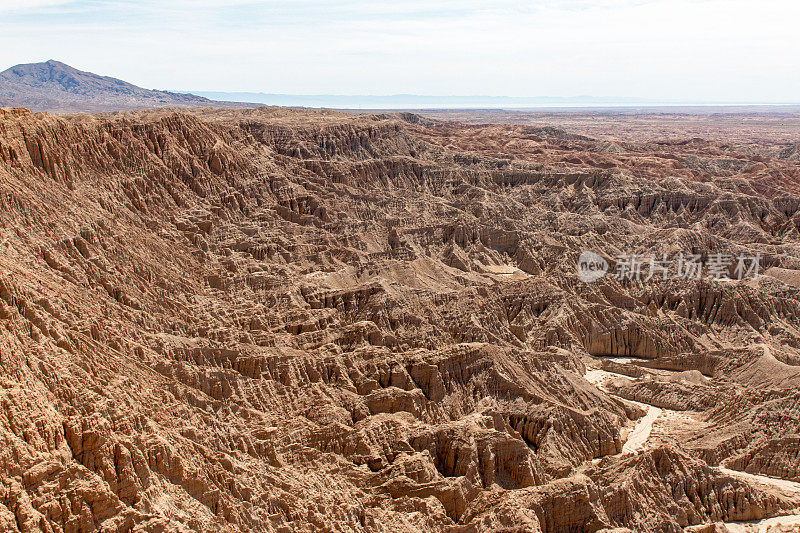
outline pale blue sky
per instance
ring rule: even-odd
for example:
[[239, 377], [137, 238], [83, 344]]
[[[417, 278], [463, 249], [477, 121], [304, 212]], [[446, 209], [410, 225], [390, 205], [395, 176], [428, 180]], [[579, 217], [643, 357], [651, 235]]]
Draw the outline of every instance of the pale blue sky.
[[399, 94], [546, 96], [628, 96], [667, 100], [800, 102], [800, 3], [794, 0], [651, 0], [547, 1], [412, 0], [391, 2], [352, 0], [329, 2], [316, 0], [280, 1], [212, 0], [163, 2], [154, 0], [126, 1], [0, 0], [0, 70], [18, 63], [57, 59], [84, 70], [118, 77], [148, 88], [314, 94]]

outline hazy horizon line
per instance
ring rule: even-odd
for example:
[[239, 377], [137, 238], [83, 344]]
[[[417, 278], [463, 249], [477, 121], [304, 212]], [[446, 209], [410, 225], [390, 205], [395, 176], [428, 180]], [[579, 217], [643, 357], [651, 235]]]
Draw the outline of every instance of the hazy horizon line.
[[799, 106], [800, 101], [720, 101], [665, 99], [628, 96], [593, 96], [589, 95], [569, 96], [503, 96], [481, 95], [432, 95], [408, 93], [401, 93], [385, 95], [377, 94], [334, 94], [330, 93], [314, 94], [275, 93], [254, 91], [174, 91], [188, 93], [220, 101], [255, 103], [267, 105], [290, 106], [381, 109], [424, 108], [493, 108], [515, 106], [519, 108], [598, 107], [628, 107], [632, 106], [663, 107], [697, 106], [724, 107], [749, 106]]

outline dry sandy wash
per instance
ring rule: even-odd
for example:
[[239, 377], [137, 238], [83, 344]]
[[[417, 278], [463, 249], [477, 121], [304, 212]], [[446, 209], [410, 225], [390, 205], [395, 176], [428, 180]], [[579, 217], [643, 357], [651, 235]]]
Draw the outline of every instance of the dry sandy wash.
[[[447, 124], [411, 115], [365, 115], [261, 109], [245, 111], [173, 110], [59, 117], [5, 108], [0, 111], [0, 531], [375, 531], [476, 533], [487, 531], [706, 531], [789, 530], [800, 505], [800, 146], [778, 141], [744, 145], [724, 139], [598, 141], [551, 127]], [[612, 261], [620, 253], [761, 254], [761, 277], [736, 281], [666, 279], [579, 281], [576, 258], [588, 248]]]

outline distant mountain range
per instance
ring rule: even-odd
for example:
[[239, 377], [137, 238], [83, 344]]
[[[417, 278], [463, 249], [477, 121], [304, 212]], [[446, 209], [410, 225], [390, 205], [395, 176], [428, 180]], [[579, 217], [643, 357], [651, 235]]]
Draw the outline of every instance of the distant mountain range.
[[409, 94], [385, 95], [300, 95], [254, 92], [235, 92], [191, 91], [195, 94], [220, 101], [245, 101], [268, 105], [295, 107], [354, 109], [413, 109], [438, 108], [442, 109], [467, 108], [522, 108], [545, 107], [570, 107], [574, 106], [589, 107], [656, 105], [664, 102], [640, 98], [624, 97], [600, 97], [586, 96], [564, 97], [551, 97], [471, 96], [437, 96]]
[[444, 109], [505, 109], [509, 110], [526, 109], [630, 109], [688, 108], [699, 106], [709, 108], [754, 107], [791, 106], [796, 111], [797, 103], [743, 102], [714, 102], [653, 99], [634, 97], [610, 97], [584, 96], [560, 97], [549, 96], [529, 97], [499, 96], [446, 96], [407, 94], [385, 95], [301, 95], [252, 92], [230, 92], [196, 91], [191, 93], [220, 101], [243, 101], [272, 106], [371, 110], [386, 109], [403, 110]]
[[95, 112], [159, 107], [253, 107], [253, 104], [214, 101], [198, 95], [165, 91], [145, 89], [115, 78], [82, 71], [60, 62], [51, 60], [41, 63], [19, 64], [0, 73], [0, 107], [25, 107], [34, 111], [69, 112]]

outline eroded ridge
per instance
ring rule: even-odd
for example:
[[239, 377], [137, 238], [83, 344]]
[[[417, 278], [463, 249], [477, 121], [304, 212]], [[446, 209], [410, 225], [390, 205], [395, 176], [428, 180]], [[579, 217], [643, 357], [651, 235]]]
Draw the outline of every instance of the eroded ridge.
[[[18, 531], [488, 531], [504, 528], [529, 531], [681, 531], [683, 527], [769, 519], [798, 512], [800, 472], [800, 354], [797, 162], [785, 145], [748, 146], [703, 140], [609, 143], [551, 128], [443, 123], [408, 114], [379, 116], [269, 109], [124, 112], [59, 118], [18, 109], [1, 109], [0, 130], [0, 530]], [[685, 279], [618, 280], [614, 273], [617, 254], [675, 254], [759, 254], [761, 275], [743, 280]], [[609, 274], [588, 284], [577, 277], [576, 259], [587, 249], [609, 260]]]

